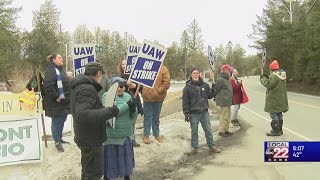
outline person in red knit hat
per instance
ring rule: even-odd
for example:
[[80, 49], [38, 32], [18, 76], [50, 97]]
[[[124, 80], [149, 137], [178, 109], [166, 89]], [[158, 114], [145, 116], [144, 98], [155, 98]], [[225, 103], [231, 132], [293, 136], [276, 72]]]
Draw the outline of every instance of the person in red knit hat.
[[229, 127], [231, 120], [231, 111], [232, 99], [233, 93], [231, 85], [229, 80], [230, 76], [230, 72], [231, 72], [233, 68], [229, 65], [225, 64], [221, 67], [221, 71], [217, 78], [215, 87], [216, 93], [215, 102], [216, 100], [216, 105], [220, 107], [219, 131], [219, 136], [226, 137], [234, 134], [229, 131]]
[[272, 129], [270, 133], [266, 133], [267, 136], [279, 136], [283, 134], [282, 128], [283, 124], [283, 112], [287, 112], [289, 110], [288, 103], [286, 83], [286, 72], [283, 70], [279, 68], [279, 64], [277, 60], [274, 60], [269, 66], [270, 71], [270, 75], [265, 74], [262, 70], [262, 72], [260, 78], [260, 80], [261, 84], [267, 88], [266, 95], [265, 103], [265, 107], [264, 110], [269, 113], [272, 120], [271, 123], [271, 127]]

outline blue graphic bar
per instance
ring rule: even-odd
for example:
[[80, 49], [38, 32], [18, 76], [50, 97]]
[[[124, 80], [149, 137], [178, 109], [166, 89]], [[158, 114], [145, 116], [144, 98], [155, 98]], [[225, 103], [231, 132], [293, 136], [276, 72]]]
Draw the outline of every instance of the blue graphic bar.
[[264, 161], [267, 162], [320, 162], [320, 142], [318, 141], [307, 142], [303, 141], [267, 141], [265, 142], [264, 143]]

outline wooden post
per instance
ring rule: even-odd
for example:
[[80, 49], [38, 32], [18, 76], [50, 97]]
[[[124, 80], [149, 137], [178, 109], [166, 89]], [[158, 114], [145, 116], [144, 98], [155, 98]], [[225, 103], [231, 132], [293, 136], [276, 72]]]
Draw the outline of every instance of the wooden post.
[[[46, 149], [48, 147], [47, 142], [47, 137], [45, 127], [44, 118], [43, 111], [41, 111], [41, 114], [40, 114], [42, 122], [43, 133], [45, 144]], [[39, 92], [41, 97], [41, 88], [40, 77], [40, 73], [37, 69], [36, 71], [36, 75], [38, 87], [38, 94]], [[37, 101], [37, 103], [41, 103], [43, 102], [41, 101], [42, 102]], [[37, 104], [37, 108], [39, 108], [38, 104]], [[37, 109], [38, 111], [39, 113], [39, 109]]]

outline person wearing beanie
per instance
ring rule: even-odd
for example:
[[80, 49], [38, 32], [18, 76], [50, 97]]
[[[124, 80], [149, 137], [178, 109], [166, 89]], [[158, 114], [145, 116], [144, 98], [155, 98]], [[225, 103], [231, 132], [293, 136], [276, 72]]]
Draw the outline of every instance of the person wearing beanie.
[[[120, 177], [124, 177], [124, 180], [130, 180], [130, 175], [132, 174], [135, 163], [133, 145], [134, 147], [134, 125], [137, 114], [136, 106], [134, 101], [129, 93], [125, 92], [125, 87], [128, 83], [124, 80], [119, 82], [116, 93], [115, 103], [119, 108], [119, 112], [115, 119], [114, 126], [106, 126], [107, 139], [104, 143], [104, 179], [115, 179]], [[105, 107], [105, 99], [111, 97], [106, 97], [107, 93], [104, 93], [102, 99], [103, 104]]]
[[287, 94], [286, 81], [286, 72], [283, 70], [279, 68], [278, 60], [274, 60], [269, 66], [270, 71], [270, 75], [265, 74], [263, 71], [260, 77], [260, 80], [261, 84], [267, 88], [266, 93], [265, 104], [264, 111], [269, 113], [272, 120], [271, 123], [271, 127], [272, 129], [270, 133], [266, 133], [267, 136], [279, 136], [283, 134], [282, 128], [283, 126], [283, 113], [288, 111], [289, 110]]
[[213, 99], [213, 93], [208, 84], [201, 79], [199, 70], [195, 67], [191, 69], [190, 78], [186, 83], [186, 85], [183, 90], [182, 101], [183, 108], [183, 112], [185, 117], [185, 121], [190, 123], [191, 131], [191, 151], [186, 154], [191, 155], [198, 153], [198, 126], [199, 122], [200, 122], [205, 133], [207, 144], [209, 148], [209, 152], [214, 153], [219, 153], [222, 151], [214, 145], [213, 135], [211, 126], [210, 117], [208, 111], [209, 106], [208, 103], [208, 99]]
[[103, 88], [100, 84], [104, 72], [102, 64], [95, 62], [91, 62], [86, 65], [84, 74], [79, 74], [71, 80], [71, 84], [70, 105], [73, 118], [74, 136], [74, 140], [81, 152], [81, 164], [82, 168], [81, 175], [81, 179], [100, 179], [103, 174], [103, 148], [102, 144], [106, 139], [106, 121], [109, 119], [118, 115], [120, 107], [116, 106], [108, 107], [104, 107], [97, 93]]
[[61, 54], [54, 54], [49, 57], [50, 64], [46, 70], [45, 75], [43, 82], [43, 91], [44, 93], [43, 104], [46, 116], [51, 117], [52, 121], [51, 126], [52, 137], [55, 142], [55, 146], [58, 152], [64, 152], [64, 148], [63, 148], [62, 144], [70, 144], [70, 143], [62, 139], [62, 134], [65, 122], [67, 118], [68, 114], [70, 114], [70, 96], [69, 79], [67, 75], [63, 69], [63, 60]]
[[223, 137], [226, 137], [233, 134], [229, 131], [229, 126], [231, 122], [231, 111], [232, 99], [233, 93], [231, 85], [229, 80], [230, 76], [229, 76], [232, 69], [231, 65], [226, 64], [221, 67], [221, 71], [217, 78], [215, 86], [216, 95], [215, 99], [216, 103], [216, 105], [220, 107], [219, 131], [219, 135]]
[[[118, 72], [120, 77], [126, 80], [127, 85], [125, 87], [125, 92], [127, 92], [133, 97], [133, 101], [135, 102], [138, 114], [142, 115], [143, 117], [144, 113], [141, 100], [140, 93], [138, 93], [142, 91], [143, 86], [141, 84], [140, 86], [136, 83], [134, 83], [130, 80], [129, 79], [129, 74], [124, 74], [125, 70], [127, 66], [127, 60], [121, 60], [118, 65], [117, 68]], [[140, 144], [137, 142], [135, 137], [134, 136], [133, 142], [133, 146], [136, 147], [140, 147]], [[134, 134], [135, 132], [135, 127], [136, 121], [138, 116], [137, 115], [134, 119], [133, 127], [134, 125], [133, 132]], [[138, 88], [139, 86], [139, 89], [136, 88]], [[137, 90], [138, 92], [136, 92]]]
[[269, 69], [272, 70], [278, 70], [279, 69], [279, 65], [277, 60], [275, 60], [269, 65]]

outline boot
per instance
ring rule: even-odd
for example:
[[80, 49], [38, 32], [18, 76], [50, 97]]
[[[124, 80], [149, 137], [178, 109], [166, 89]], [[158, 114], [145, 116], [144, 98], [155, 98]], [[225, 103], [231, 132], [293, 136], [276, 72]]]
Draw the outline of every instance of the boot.
[[221, 153], [221, 149], [215, 146], [214, 146], [208, 150], [210, 151], [208, 152], [213, 153]]
[[55, 145], [59, 153], [60, 152], [64, 152], [64, 149], [61, 143], [62, 142], [55, 142]]
[[145, 138], [144, 136], [143, 142], [146, 144], [150, 144], [151, 142], [148, 136], [146, 136]]
[[225, 134], [229, 136], [233, 135], [233, 133], [229, 131], [225, 131]]
[[280, 132], [281, 136], [283, 133], [282, 127], [283, 125], [283, 120], [279, 120], [279, 124]]
[[270, 133], [266, 133], [267, 136], [280, 136], [281, 134], [280, 129], [280, 125], [279, 121], [271, 121], [271, 125], [272, 129]]
[[130, 180], [130, 176], [126, 176], [125, 175], [124, 180]]
[[133, 140], [133, 147], [140, 147], [140, 144], [135, 141], [137, 140]]
[[232, 125], [234, 126], [238, 126], [237, 120], [235, 119], [236, 120], [231, 120]]
[[224, 132], [219, 132], [218, 135], [223, 137], [227, 137], [228, 135]]
[[198, 152], [197, 148], [191, 148], [193, 149], [185, 154], [190, 155], [194, 155], [198, 153]]
[[235, 120], [237, 125], [240, 126], [240, 123], [238, 119]]
[[163, 140], [159, 137], [161, 136], [158, 136], [154, 138], [160, 143], [163, 143]]

